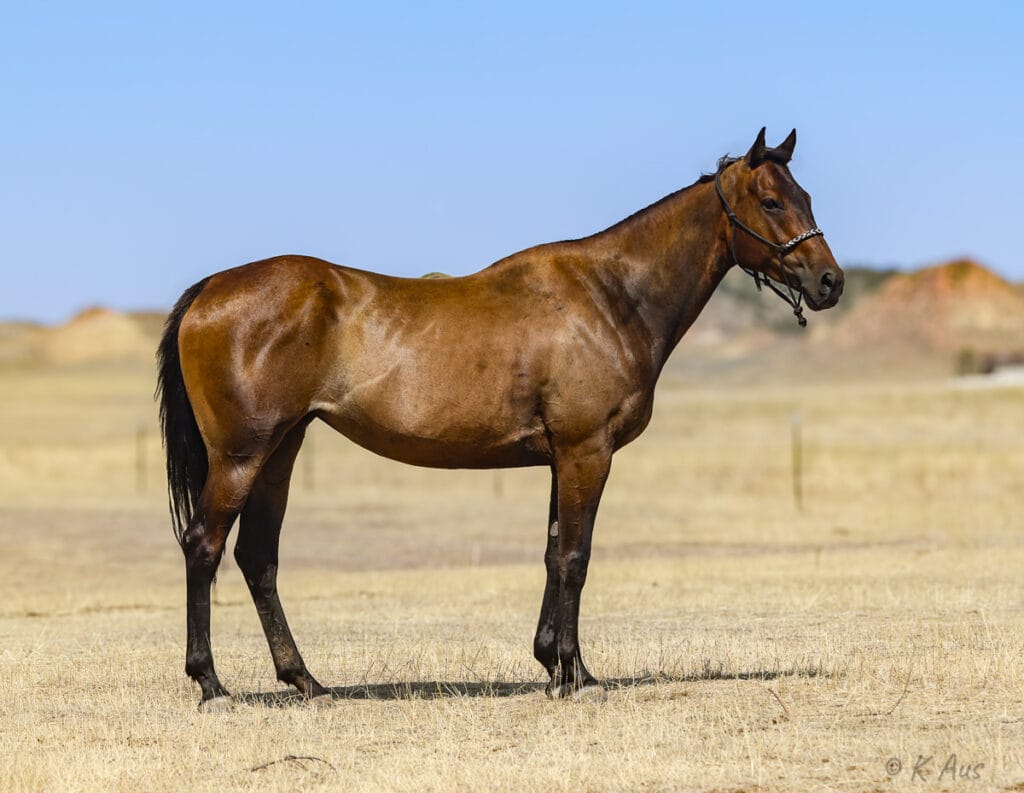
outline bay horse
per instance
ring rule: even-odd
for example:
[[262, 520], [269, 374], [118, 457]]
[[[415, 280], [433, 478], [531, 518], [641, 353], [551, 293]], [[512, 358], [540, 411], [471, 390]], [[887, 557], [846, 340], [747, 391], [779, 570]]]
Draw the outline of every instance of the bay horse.
[[210, 588], [233, 523], [240, 516], [235, 557], [251, 592], [279, 678], [312, 700], [332, 696], [308, 671], [289, 629], [277, 592], [279, 538], [293, 467], [309, 422], [318, 418], [371, 452], [405, 463], [440, 468], [549, 467], [552, 474], [544, 559], [547, 573], [533, 653], [548, 673], [550, 698], [600, 696], [604, 692], [584, 664], [577, 635], [580, 598], [588, 570], [594, 521], [614, 452], [640, 435], [651, 418], [655, 385], [666, 360], [732, 265], [741, 267], [788, 300], [801, 321], [801, 299], [814, 311], [836, 305], [845, 277], [812, 217], [810, 199], [788, 171], [797, 131], [776, 148], [766, 147], [763, 127], [746, 156], [720, 159], [718, 169], [594, 236], [528, 248], [469, 276], [440, 279], [393, 278], [301, 256], [278, 256], [211, 275], [185, 291], [168, 317], [158, 352], [158, 390], [172, 520], [186, 563], [187, 603], [186, 673], [201, 686], [201, 709], [219, 709], [232, 703], [214, 668], [210, 639]]

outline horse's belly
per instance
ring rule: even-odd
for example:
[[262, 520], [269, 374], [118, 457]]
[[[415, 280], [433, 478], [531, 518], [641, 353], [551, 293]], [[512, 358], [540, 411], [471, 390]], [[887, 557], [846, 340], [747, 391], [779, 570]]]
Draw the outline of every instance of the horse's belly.
[[386, 326], [387, 332], [348, 328], [338, 336], [336, 362], [322, 392], [325, 402], [317, 411], [337, 430], [365, 448], [392, 459], [423, 466], [449, 468], [481, 468], [544, 464], [551, 458], [547, 435], [539, 413], [544, 372], [537, 369], [540, 358], [525, 340], [512, 350], [489, 333], [472, 333], [450, 318], [419, 321], [420, 332]]
[[440, 415], [419, 415], [398, 405], [350, 403], [322, 408], [316, 413], [331, 426], [357, 444], [384, 457], [415, 465], [440, 468], [479, 468], [518, 467], [547, 464], [550, 459], [550, 451], [544, 427], [539, 417], [516, 422], [501, 419], [506, 417], [466, 414], [456, 410]]

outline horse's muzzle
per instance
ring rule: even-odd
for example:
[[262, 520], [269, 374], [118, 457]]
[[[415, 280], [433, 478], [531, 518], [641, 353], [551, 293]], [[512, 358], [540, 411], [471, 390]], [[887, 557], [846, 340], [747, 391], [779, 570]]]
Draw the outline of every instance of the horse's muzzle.
[[843, 272], [839, 267], [827, 267], [822, 270], [806, 270], [800, 279], [800, 286], [808, 306], [813, 310], [817, 311], [835, 306], [843, 292], [845, 280]]

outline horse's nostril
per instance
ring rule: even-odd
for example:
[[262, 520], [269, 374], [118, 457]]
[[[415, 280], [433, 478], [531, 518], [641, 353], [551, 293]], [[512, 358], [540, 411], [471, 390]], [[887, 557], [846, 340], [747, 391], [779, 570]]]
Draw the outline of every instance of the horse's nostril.
[[827, 297], [832, 293], [835, 287], [835, 274], [831, 271], [827, 271], [822, 275], [819, 292], [820, 296]]

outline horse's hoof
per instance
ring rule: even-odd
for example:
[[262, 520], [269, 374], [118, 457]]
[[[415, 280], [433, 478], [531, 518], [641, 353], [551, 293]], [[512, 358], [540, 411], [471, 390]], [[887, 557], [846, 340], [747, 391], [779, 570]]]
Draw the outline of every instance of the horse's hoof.
[[203, 713], [208, 713], [212, 714], [221, 713], [225, 713], [233, 709], [235, 703], [231, 697], [222, 695], [199, 702], [199, 711]]
[[586, 702], [599, 703], [605, 701], [607, 697], [605, 690], [596, 680], [585, 684], [581, 687], [575, 687], [571, 684], [549, 685], [546, 689], [547, 696], [552, 700], [569, 699], [579, 702]]
[[607, 693], [603, 687], [597, 681], [586, 685], [573, 691], [571, 696], [574, 701], [598, 704], [605, 702], [607, 698]]
[[334, 703], [334, 699], [330, 692], [310, 698], [308, 701], [309, 706], [318, 709], [332, 707]]

